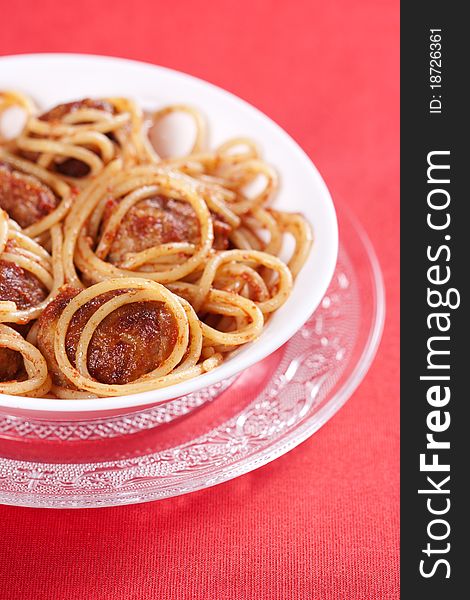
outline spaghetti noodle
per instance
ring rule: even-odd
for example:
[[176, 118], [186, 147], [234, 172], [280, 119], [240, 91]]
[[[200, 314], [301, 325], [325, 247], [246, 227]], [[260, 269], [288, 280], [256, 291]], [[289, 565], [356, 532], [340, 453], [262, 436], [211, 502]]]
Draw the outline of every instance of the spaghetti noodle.
[[[127, 98], [85, 99], [60, 105], [40, 115], [31, 99], [14, 91], [0, 93], [0, 115], [14, 105], [26, 112], [26, 123], [17, 137], [0, 140], [0, 393], [65, 398], [109, 397], [152, 390], [192, 378], [218, 366], [233, 350], [258, 338], [268, 318], [288, 299], [294, 281], [308, 255], [313, 240], [310, 226], [301, 215], [279, 211], [268, 207], [279, 185], [276, 171], [262, 160], [257, 144], [246, 138], [232, 139], [210, 152], [206, 146], [206, 126], [201, 114], [191, 107], [177, 104], [147, 114]], [[191, 116], [197, 133], [188, 156], [167, 156], [158, 140], [159, 126], [168, 115], [181, 112]], [[286, 262], [281, 258], [286, 237], [290, 238], [290, 256]]]

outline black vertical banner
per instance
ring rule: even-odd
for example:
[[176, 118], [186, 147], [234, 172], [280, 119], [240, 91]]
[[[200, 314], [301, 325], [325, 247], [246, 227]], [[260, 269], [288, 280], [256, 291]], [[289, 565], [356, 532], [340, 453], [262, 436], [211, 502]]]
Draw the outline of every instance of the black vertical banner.
[[470, 270], [470, 197], [469, 88], [470, 31], [464, 12], [467, 3], [429, 0], [425, 2], [403, 2], [401, 8], [401, 324], [401, 598], [410, 600], [442, 598], [451, 600], [469, 596], [466, 581], [470, 575], [467, 538], [469, 532], [467, 512], [470, 499], [466, 484], [469, 472], [470, 446], [469, 392], [464, 382], [470, 371], [470, 325], [466, 311]]

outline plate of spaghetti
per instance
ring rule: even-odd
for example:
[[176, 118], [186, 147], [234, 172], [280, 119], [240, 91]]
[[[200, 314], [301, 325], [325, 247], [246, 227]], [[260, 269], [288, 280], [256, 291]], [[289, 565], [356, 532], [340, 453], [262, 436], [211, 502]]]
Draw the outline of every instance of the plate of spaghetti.
[[115, 58], [59, 54], [0, 58], [0, 405], [22, 410], [70, 412], [105, 411], [161, 403], [227, 379], [266, 357], [287, 341], [315, 311], [333, 275], [338, 247], [336, 215], [331, 198], [319, 173], [297, 144], [278, 126], [252, 106], [217, 87], [187, 75], [156, 66]]

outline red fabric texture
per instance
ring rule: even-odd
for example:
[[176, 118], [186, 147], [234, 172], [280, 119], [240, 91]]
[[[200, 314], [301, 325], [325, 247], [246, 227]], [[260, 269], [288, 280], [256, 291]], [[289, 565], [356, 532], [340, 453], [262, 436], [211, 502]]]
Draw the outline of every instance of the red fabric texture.
[[142, 505], [107, 509], [52, 511], [0, 506], [0, 600], [47, 600], [247, 599], [384, 600], [399, 598], [398, 558], [399, 554], [398, 255], [399, 118], [398, 101], [399, 53], [398, 46], [399, 10], [397, 0], [333, 0], [183, 1], [169, 2], [137, 0], [130, 2], [83, 0], [79, 4], [27, 1], [3, 3], [0, 20], [0, 54], [49, 51], [68, 51], [114, 55], [157, 63], [197, 75], [235, 93], [259, 107], [293, 135], [317, 164], [335, 199], [349, 204], [366, 228], [377, 250], [387, 285], [388, 315], [383, 339], [377, 358], [364, 382], [342, 410], [309, 440], [278, 460], [250, 474], [214, 488], [178, 498]]

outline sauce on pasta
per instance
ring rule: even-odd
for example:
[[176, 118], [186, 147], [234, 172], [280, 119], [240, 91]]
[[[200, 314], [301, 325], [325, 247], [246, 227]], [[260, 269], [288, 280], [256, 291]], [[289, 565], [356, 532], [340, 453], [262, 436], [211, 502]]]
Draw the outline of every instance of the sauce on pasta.
[[[288, 299], [294, 280], [308, 256], [312, 242], [312, 229], [301, 214], [279, 211], [269, 207], [279, 185], [276, 171], [262, 159], [256, 144], [251, 139], [236, 138], [210, 151], [207, 147], [205, 121], [200, 113], [187, 105], [174, 105], [146, 114], [129, 98], [87, 98], [62, 104], [41, 113], [32, 100], [20, 93], [0, 91], [0, 114], [12, 106], [21, 107], [28, 115], [23, 129], [15, 139], [0, 139], [0, 393], [38, 397], [75, 398], [108, 397], [152, 390], [192, 378], [214, 368], [240, 346], [257, 339], [270, 316]], [[186, 157], [159, 156], [150, 141], [163, 118], [178, 111], [191, 116], [197, 129], [193, 145]], [[291, 238], [292, 252], [287, 262], [279, 258], [286, 238]]]

